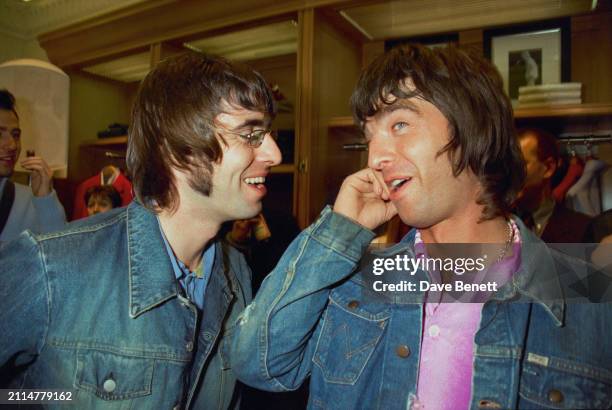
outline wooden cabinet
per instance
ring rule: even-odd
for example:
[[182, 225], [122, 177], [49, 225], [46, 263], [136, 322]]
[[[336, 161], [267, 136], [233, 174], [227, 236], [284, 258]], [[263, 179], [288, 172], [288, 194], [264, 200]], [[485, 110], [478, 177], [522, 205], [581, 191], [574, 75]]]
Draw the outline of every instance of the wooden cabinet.
[[[209, 2], [205, 8], [197, 0], [171, 1], [165, 0], [144, 3], [43, 35], [39, 38], [51, 61], [82, 79], [105, 83], [106, 89], [92, 92], [106, 95], [98, 104], [92, 99], [83, 104], [84, 97], [77, 93], [72, 100], [73, 111], [81, 118], [89, 111], [95, 115], [88, 123], [104, 124], [129, 119], [129, 108], [138, 83], [101, 80], [100, 74], [85, 74], [89, 70], [128, 59], [133, 70], [141, 70], [140, 76], [160, 60], [204, 42], [219, 41], [232, 34], [290, 22], [296, 31], [292, 50], [266, 58], [251, 57], [246, 59], [272, 83], [278, 83], [293, 105], [293, 112], [280, 113], [275, 124], [280, 129], [294, 131], [293, 160], [274, 169], [270, 182], [269, 205], [291, 210], [302, 227], [307, 226], [327, 203], [332, 202], [343, 178], [366, 164], [366, 152], [344, 150], [342, 146], [359, 141], [359, 135], [352, 125], [348, 101], [362, 67], [383, 51], [385, 37], [368, 35], [368, 28], [355, 23], [354, 18], [361, 16], [380, 32], [385, 32], [386, 21], [398, 21], [388, 29], [395, 33], [401, 23], [413, 30], [408, 35], [416, 37], [415, 24], [404, 24], [412, 18], [442, 12], [383, 0], [348, 1], [344, 0], [253, 0], [241, 2]], [[612, 98], [609, 75], [612, 71], [611, 42], [612, 13], [608, 6], [589, 13], [590, 2], [580, 1], [533, 14], [517, 4], [504, 2], [506, 20], [497, 13], [489, 13], [482, 21], [482, 27], [463, 24], [457, 18], [437, 26], [434, 19], [418, 18], [429, 31], [421, 34], [436, 34], [432, 27], [457, 31], [459, 44], [483, 50], [483, 30], [499, 25], [524, 22], [528, 20], [571, 16], [572, 80], [584, 83], [584, 105], [549, 109], [516, 110], [517, 125], [543, 125], [555, 132], [606, 128], [610, 122]], [[74, 180], [89, 176], [101, 155], [103, 161], [108, 150], [122, 147], [108, 142], [89, 141], [99, 128], [74, 127], [71, 120], [70, 171]], [[242, 52], [249, 52], [249, 47], [270, 47], [262, 36], [244, 37]], [[444, 6], [460, 14], [461, 8], [472, 7], [469, 1], [447, 1]], [[494, 8], [474, 9], [471, 17], [478, 20], [478, 15]], [[100, 110], [100, 106], [113, 106], [115, 110]], [[135, 73], [125, 72], [126, 78]]]

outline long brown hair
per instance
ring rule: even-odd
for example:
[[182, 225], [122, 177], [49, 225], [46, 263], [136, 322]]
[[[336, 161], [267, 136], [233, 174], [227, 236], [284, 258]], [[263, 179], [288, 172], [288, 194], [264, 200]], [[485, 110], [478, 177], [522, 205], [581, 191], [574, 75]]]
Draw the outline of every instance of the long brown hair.
[[222, 160], [222, 148], [214, 131], [213, 120], [221, 112], [224, 102], [250, 110], [263, 112], [273, 118], [275, 114], [275, 106], [271, 91], [261, 75], [244, 65], [213, 56], [196, 53], [187, 53], [161, 62], [146, 76], [141, 84], [133, 105], [128, 139], [127, 162], [137, 199], [145, 206], [154, 211], [164, 208], [175, 209], [178, 204], [178, 195], [171, 168], [202, 173], [208, 176], [208, 184], [202, 190], [208, 195], [212, 187], [213, 162]]
[[[525, 166], [516, 137], [511, 103], [504, 92], [502, 79], [493, 65], [482, 57], [453, 46], [432, 49], [419, 45], [407, 45], [395, 48], [377, 58], [361, 75], [351, 99], [351, 105], [356, 123], [363, 129], [366, 119], [376, 114], [383, 104], [391, 104], [393, 100], [420, 97], [434, 105], [446, 118], [449, 124], [450, 141], [438, 154], [447, 153], [456, 177], [467, 168], [477, 177], [483, 189], [477, 202], [484, 206], [482, 218], [484, 220], [507, 214], [525, 178]], [[405, 79], [411, 79], [415, 89], [406, 90]]]

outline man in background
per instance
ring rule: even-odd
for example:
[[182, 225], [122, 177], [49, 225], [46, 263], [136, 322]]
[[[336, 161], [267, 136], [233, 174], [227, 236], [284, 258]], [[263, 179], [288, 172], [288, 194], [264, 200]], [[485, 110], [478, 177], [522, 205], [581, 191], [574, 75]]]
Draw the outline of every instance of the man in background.
[[126, 208], [119, 208], [72, 223], [68, 230], [48, 235], [28, 234], [0, 249], [0, 280], [0, 362], [10, 387], [72, 390], [72, 407], [82, 409], [132, 408], [137, 409], [233, 409], [238, 402], [227, 343], [233, 321], [251, 298], [250, 272], [241, 254], [216, 237], [222, 222], [257, 216], [266, 192], [265, 180], [271, 167], [280, 163], [281, 154], [271, 135], [270, 127], [275, 111], [272, 95], [263, 77], [245, 66], [195, 53], [190, 53], [160, 62], [142, 82], [133, 106], [127, 151], [127, 163], [137, 198]]
[[546, 243], [590, 243], [592, 240], [589, 229], [591, 218], [584, 214], [574, 211], [555, 201], [553, 194], [552, 179], [556, 172], [559, 159], [559, 153], [556, 139], [553, 135], [543, 130], [534, 128], [526, 128], [518, 131], [519, 143], [526, 166], [526, 175], [525, 184], [518, 197], [517, 204], [519, 214], [530, 229]]
[[14, 96], [8, 91], [3, 88], [0, 92], [0, 244], [14, 239], [22, 232], [27, 229], [37, 233], [48, 232], [61, 229], [64, 225], [66, 220], [64, 210], [58, 199], [56, 194], [52, 187], [52, 171], [43, 158], [29, 155], [21, 162], [21, 166], [30, 172], [31, 187], [15, 183], [10, 180], [21, 151], [21, 131]]

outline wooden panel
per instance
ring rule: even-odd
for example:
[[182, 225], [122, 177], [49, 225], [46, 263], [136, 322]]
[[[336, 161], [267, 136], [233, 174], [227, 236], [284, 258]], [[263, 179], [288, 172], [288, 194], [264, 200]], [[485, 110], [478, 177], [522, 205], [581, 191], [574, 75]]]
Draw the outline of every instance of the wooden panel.
[[582, 98], [584, 103], [612, 102], [612, 12], [606, 12], [571, 18], [571, 51], [572, 55], [571, 74], [572, 81], [583, 82]]
[[466, 30], [459, 32], [459, 46], [466, 48], [471, 49], [480, 54], [480, 55], [484, 55], [483, 46], [483, 29], [474, 29], [472, 30]]
[[110, 14], [39, 36], [40, 45], [46, 50], [50, 61], [61, 67], [73, 66], [81, 63], [160, 42], [199, 35], [221, 29], [226, 29], [244, 24], [287, 14], [314, 7], [321, 7], [346, 4], [346, 1], [332, 0], [259, 0], [239, 1], [211, 0], [204, 3], [200, 0], [157, 0], [138, 8], [134, 7]]
[[612, 103], [608, 102], [609, 103], [597, 103], [548, 107], [521, 109], [516, 109], [514, 113], [515, 118], [541, 118], [564, 117], [582, 117], [595, 116], [612, 115]]
[[377, 41], [367, 42], [363, 44], [362, 49], [362, 67], [364, 68], [368, 66], [374, 59], [385, 52], [385, 48], [384, 41], [380, 40], [382, 41]]
[[262, 74], [268, 83], [272, 85], [278, 85], [280, 91], [286, 98], [292, 108], [291, 112], [287, 112], [287, 106], [283, 110], [280, 104], [278, 113], [273, 125], [277, 129], [295, 129], [296, 83], [296, 76], [297, 54], [288, 54], [286, 55], [272, 57], [249, 61], [246, 63]]
[[156, 64], [165, 59], [188, 51], [184, 48], [175, 46], [174, 44], [166, 43], [161, 43], [157, 43], [151, 44], [150, 49], [150, 68], [153, 68]]
[[372, 5], [352, 7], [343, 10], [348, 16], [352, 20], [374, 39], [382, 39], [406, 37], [438, 33], [445, 33], [484, 27], [555, 18], [589, 12], [591, 5], [591, 0], [576, 0], [570, 1], [554, 0], [505, 1], [495, 0], [395, 0]]
[[327, 120], [332, 117], [350, 115], [349, 100], [360, 72], [361, 58], [361, 43], [340, 30], [327, 17], [324, 13], [315, 12], [314, 35], [313, 97], [312, 130], [311, 138], [310, 180], [309, 222], [313, 221], [326, 204], [332, 204], [343, 179], [348, 175], [361, 167], [361, 161], [351, 152], [343, 151], [339, 141], [328, 137]]
[[296, 113], [297, 124], [296, 133], [296, 143], [298, 154], [295, 161], [298, 166], [297, 182], [294, 186], [294, 215], [297, 215], [298, 224], [303, 229], [309, 224], [310, 220], [308, 205], [310, 201], [310, 175], [309, 162], [311, 154], [310, 143], [313, 131], [313, 86], [314, 52], [313, 48], [314, 42], [314, 9], [302, 10], [298, 15], [298, 35], [297, 78]]

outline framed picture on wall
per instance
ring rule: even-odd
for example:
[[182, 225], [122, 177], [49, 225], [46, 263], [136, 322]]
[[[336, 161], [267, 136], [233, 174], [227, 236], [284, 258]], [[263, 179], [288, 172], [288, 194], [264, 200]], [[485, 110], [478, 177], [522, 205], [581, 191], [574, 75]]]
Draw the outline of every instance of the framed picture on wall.
[[570, 81], [570, 54], [569, 23], [565, 21], [555, 21], [524, 26], [484, 31], [484, 53], [495, 65], [501, 74], [506, 92], [515, 103], [518, 99], [519, 87], [530, 85], [552, 84]]

